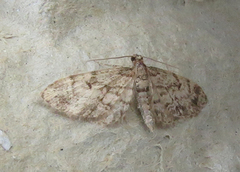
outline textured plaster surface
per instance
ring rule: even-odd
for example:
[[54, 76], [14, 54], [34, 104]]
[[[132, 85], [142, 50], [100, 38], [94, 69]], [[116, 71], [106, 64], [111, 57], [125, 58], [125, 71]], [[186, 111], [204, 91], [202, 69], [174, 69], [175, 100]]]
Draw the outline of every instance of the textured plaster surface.
[[[100, 171], [105, 172], [147, 172], [235, 172], [240, 171], [240, 117], [240, 90], [240, 43], [239, 0], [160, 0], [156, 1], [146, 0], [139, 1], [135, 0], [126, 1], [106, 0], [100, 1], [94, 0], [90, 1], [78, 0], [67, 1], [63, 0], [56, 1], [52, 0], [44, 1], [19, 0], [15, 1], [1, 0], [0, 5], [0, 128], [7, 135], [13, 147], [8, 151], [0, 149], [0, 172], [35, 171], [57, 172], [61, 171], [92, 172]], [[209, 102], [198, 117], [177, 124], [173, 127], [168, 129], [158, 129], [151, 133], [145, 128], [139, 113], [133, 106], [128, 111], [126, 121], [110, 129], [96, 124], [72, 120], [65, 117], [47, 106], [40, 97], [41, 91], [49, 84], [60, 78], [73, 74], [95, 70], [102, 67], [93, 62], [85, 63], [89, 59], [131, 55], [136, 53], [152, 58], [177, 67], [177, 69], [158, 64], [155, 66], [173, 71], [198, 83], [208, 96]], [[128, 66], [132, 63], [128, 59], [106, 61], [106, 63]]]

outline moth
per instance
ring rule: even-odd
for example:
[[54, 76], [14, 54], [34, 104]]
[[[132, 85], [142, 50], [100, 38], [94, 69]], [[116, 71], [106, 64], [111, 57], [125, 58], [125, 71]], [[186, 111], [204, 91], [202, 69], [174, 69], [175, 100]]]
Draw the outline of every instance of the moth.
[[108, 125], [118, 122], [124, 117], [134, 96], [137, 102], [143, 121], [150, 131], [153, 131], [156, 125], [164, 126], [168, 126], [180, 119], [190, 118], [198, 115], [207, 103], [207, 97], [200, 86], [188, 79], [169, 71], [154, 67], [149, 67], [144, 64], [144, 57], [140, 55], [135, 54], [130, 57], [133, 65], [132, 68], [128, 67], [118, 67], [89, 72], [70, 76], [56, 81], [47, 87], [41, 94], [42, 98], [52, 107], [65, 113], [68, 117], [84, 119], [97, 122]]

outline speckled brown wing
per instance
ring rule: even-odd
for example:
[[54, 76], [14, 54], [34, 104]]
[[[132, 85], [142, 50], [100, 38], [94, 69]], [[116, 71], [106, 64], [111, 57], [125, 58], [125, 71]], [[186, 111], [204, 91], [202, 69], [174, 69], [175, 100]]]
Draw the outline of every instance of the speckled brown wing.
[[97, 121], [108, 125], [109, 124], [117, 122], [122, 116], [123, 118], [124, 113], [128, 108], [133, 95], [133, 91], [134, 81], [132, 75], [132, 69], [125, 67], [118, 68], [114, 68], [74, 75], [58, 80], [52, 84], [47, 87], [42, 93], [42, 98], [52, 107], [66, 113], [69, 117], [78, 118], [88, 119], [92, 121]]
[[169, 126], [167, 125], [172, 124], [179, 119], [190, 118], [199, 114], [202, 109], [207, 103], [207, 97], [200, 86], [193, 82], [188, 79], [171, 72], [161, 69], [153, 67], [148, 67], [148, 71], [150, 79], [150, 90], [152, 95], [151, 106], [152, 113], [156, 116], [155, 121], [156, 123], [165, 126]]

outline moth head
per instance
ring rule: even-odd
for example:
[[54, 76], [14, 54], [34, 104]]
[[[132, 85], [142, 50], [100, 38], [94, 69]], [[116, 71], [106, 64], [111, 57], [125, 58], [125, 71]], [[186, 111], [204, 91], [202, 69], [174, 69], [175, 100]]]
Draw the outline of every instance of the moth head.
[[143, 61], [143, 57], [141, 55], [135, 54], [131, 56], [131, 61], [134, 62], [139, 61], [137, 62], [142, 61]]

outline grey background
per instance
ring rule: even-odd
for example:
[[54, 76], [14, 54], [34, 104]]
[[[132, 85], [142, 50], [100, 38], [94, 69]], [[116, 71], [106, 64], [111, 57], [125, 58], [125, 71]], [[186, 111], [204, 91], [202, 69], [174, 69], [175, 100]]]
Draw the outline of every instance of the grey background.
[[[115, 0], [93, 1], [75, 0], [70, 1], [60, 0], [39, 1], [23, 0], [14, 1], [0, 0], [0, 7], [0, 108], [0, 128], [8, 135], [13, 147], [8, 151], [0, 148], [0, 171], [90, 171], [115, 172], [119, 171], [156, 172], [160, 171], [171, 172], [235, 172], [240, 171], [239, 104], [240, 60], [239, 47], [240, 27], [239, 16], [240, 0], [160, 0], [156, 1], [144, 0], [117, 1]], [[154, 64], [158, 67], [169, 70], [186, 77], [198, 83], [208, 96], [209, 102], [200, 115], [192, 119], [179, 123], [169, 129], [159, 129], [150, 134], [144, 126], [141, 117], [135, 108], [131, 107], [127, 113], [126, 122], [115, 127], [108, 128], [92, 123], [72, 120], [60, 115], [45, 104], [40, 96], [41, 91], [48, 85], [56, 80], [69, 75], [98, 69], [102, 67], [93, 62], [86, 63], [88, 59], [113, 57], [125, 55], [131, 55], [137, 53], [177, 67], [170, 68], [160, 64]], [[131, 66], [130, 59], [112, 60], [105, 63]]]

